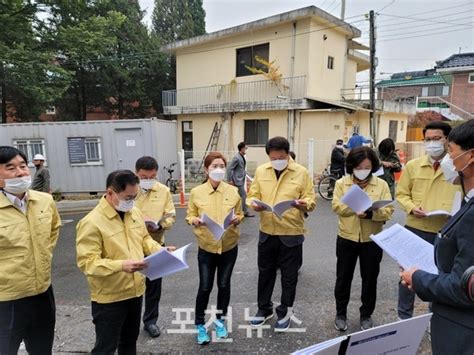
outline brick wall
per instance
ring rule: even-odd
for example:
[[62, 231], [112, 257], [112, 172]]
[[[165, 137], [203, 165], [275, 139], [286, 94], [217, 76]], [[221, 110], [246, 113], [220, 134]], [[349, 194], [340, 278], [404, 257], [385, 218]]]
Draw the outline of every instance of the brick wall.
[[[458, 74], [454, 74], [453, 77], [451, 92], [451, 100], [453, 104], [457, 106], [470, 113], [474, 114], [474, 83], [468, 83], [468, 77], [469, 73], [460, 73]], [[464, 115], [453, 107], [450, 109], [461, 116]]]

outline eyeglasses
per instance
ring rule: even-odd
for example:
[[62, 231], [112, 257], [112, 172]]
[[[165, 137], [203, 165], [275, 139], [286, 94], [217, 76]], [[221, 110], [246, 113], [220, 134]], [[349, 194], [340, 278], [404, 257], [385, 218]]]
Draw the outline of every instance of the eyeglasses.
[[427, 138], [426, 139], [425, 137], [424, 142], [429, 142], [433, 141], [437, 142], [441, 141], [445, 139], [445, 137], [437, 136], [439, 137]]

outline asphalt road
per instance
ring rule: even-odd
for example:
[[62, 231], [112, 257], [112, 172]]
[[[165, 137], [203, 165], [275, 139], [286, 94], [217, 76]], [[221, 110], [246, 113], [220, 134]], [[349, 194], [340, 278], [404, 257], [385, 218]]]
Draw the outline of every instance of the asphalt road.
[[[180, 326], [187, 330], [193, 329], [192, 314], [186, 314], [187, 309], [193, 310], [198, 286], [197, 257], [197, 246], [190, 227], [184, 223], [185, 209], [177, 209], [177, 223], [167, 235], [167, 244], [179, 246], [194, 242], [188, 251], [187, 259], [190, 269], [164, 278], [159, 324], [162, 328], [162, 335], [155, 340], [141, 334], [139, 340], [139, 351], [146, 353], [174, 353], [219, 352], [260, 353], [264, 352], [287, 353], [341, 335], [334, 328], [335, 305], [333, 293], [335, 278], [335, 245], [337, 226], [337, 219], [331, 210], [329, 202], [319, 199], [317, 208], [307, 220], [308, 233], [304, 246], [304, 263], [300, 274], [294, 311], [296, 316], [302, 323], [293, 326], [299, 330], [291, 333], [277, 334], [271, 329], [265, 329], [259, 338], [257, 332], [247, 333], [246, 313], [252, 317], [256, 310], [257, 264], [256, 260], [258, 225], [258, 218], [247, 218], [241, 225], [241, 240], [239, 246], [239, 254], [232, 278], [232, 331], [228, 342], [214, 342], [204, 347], [196, 346], [194, 334], [180, 332]], [[90, 301], [86, 279], [75, 265], [75, 225], [85, 214], [62, 215], [64, 224], [55, 252], [53, 270], [53, 283], [58, 309], [57, 334], [55, 344], [55, 352], [79, 353], [90, 351], [94, 341], [94, 332], [89, 309]], [[398, 267], [386, 254], [382, 262], [378, 286], [378, 302], [373, 318], [376, 324], [383, 324], [398, 320], [396, 314]], [[353, 283], [351, 300], [348, 311], [349, 325], [348, 334], [359, 330], [360, 282], [360, 272], [356, 271]], [[404, 222], [403, 214], [397, 210], [390, 224]], [[418, 353], [430, 353], [428, 340], [426, 336]], [[280, 296], [280, 285], [277, 277], [273, 299], [276, 304]], [[417, 313], [426, 313], [427, 306], [418, 300]], [[180, 315], [184, 325], [177, 324], [177, 308], [186, 309]], [[216, 289], [210, 297], [210, 305], [216, 305]]]

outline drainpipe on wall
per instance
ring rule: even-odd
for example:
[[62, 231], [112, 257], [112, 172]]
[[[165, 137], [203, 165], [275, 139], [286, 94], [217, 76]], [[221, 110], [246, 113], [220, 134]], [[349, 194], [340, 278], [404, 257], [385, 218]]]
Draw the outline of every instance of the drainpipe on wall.
[[296, 110], [288, 110], [288, 130], [287, 134], [288, 140], [290, 144], [290, 150], [294, 151], [294, 147], [295, 141], [294, 142], [295, 134], [295, 121], [296, 113], [295, 115]]

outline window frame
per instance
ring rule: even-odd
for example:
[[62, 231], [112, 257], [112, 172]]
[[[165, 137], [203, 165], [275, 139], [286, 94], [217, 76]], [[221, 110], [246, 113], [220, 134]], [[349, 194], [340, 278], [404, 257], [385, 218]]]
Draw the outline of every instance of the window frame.
[[468, 83], [470, 84], [474, 84], [474, 72], [470, 73], [468, 73]]
[[334, 70], [334, 66], [335, 58], [333, 56], [329, 56], [328, 54], [327, 67], [327, 69], [332, 70]]
[[[268, 41], [267, 43], [263, 43], [255, 45], [239, 48], [237, 48], [235, 53], [236, 63], [236, 68], [235, 72], [237, 77], [244, 77], [248, 76], [257, 75], [249, 71], [245, 67], [247, 65], [251, 67], [256, 67], [268, 72], [268, 68], [264, 67], [260, 67], [260, 64], [255, 61], [255, 56], [257, 55], [253, 53], [257, 50], [264, 49], [268, 51], [267, 57], [263, 58], [269, 62], [270, 54], [270, 44]], [[244, 64], [245, 71], [247, 73], [241, 73], [239, 70], [240, 66], [239, 59], [239, 52], [243, 51], [246, 50], [250, 50], [250, 54], [251, 64]]]
[[[33, 160], [34, 155], [38, 154], [42, 154], [45, 158], [45, 166], [48, 166], [47, 161], [46, 147], [44, 138], [17, 138], [13, 140], [13, 146], [18, 149], [22, 151], [27, 157], [28, 167], [32, 168], [34, 167]], [[33, 151], [32, 146], [35, 144], [40, 144], [41, 148], [39, 152]], [[26, 152], [18, 146], [22, 146], [26, 145]]]
[[[265, 145], [269, 138], [269, 121], [271, 121], [267, 118], [260, 118], [258, 119], [245, 119], [244, 122], [244, 140], [248, 146], [260, 147]], [[247, 124], [250, 124], [250, 122], [254, 122], [255, 125], [254, 130], [254, 136], [256, 139], [256, 144], [251, 141], [247, 135]], [[265, 139], [262, 139], [262, 141], [259, 141], [258, 121], [261, 121], [266, 124], [266, 130]]]

